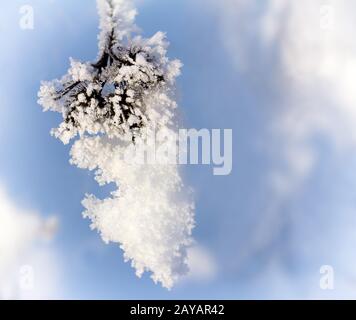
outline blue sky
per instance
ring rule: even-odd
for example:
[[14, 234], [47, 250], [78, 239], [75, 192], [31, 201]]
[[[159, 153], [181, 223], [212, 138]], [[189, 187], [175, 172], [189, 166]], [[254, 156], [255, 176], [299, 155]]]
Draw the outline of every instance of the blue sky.
[[[325, 105], [325, 112], [346, 102], [321, 94], [322, 88], [306, 85], [309, 79], [319, 83], [323, 76], [313, 77], [319, 71], [301, 65], [302, 82], [295, 81], [294, 76], [287, 72], [288, 64], [283, 64], [282, 44], [289, 44], [284, 38], [275, 39], [267, 46], [260, 38], [259, 23], [269, 12], [272, 1], [265, 5], [254, 1], [249, 10], [238, 7], [239, 1], [221, 1], [220, 5], [211, 1], [159, 0], [139, 1], [137, 23], [146, 37], [160, 30], [165, 31], [171, 44], [169, 57], [181, 59], [184, 64], [183, 72], [178, 81], [179, 106], [187, 128], [233, 128], [233, 172], [228, 176], [214, 176], [210, 166], [189, 166], [185, 168], [186, 180], [195, 190], [197, 228], [193, 231], [195, 240], [209, 252], [217, 268], [216, 274], [203, 281], [188, 279], [170, 291], [155, 285], [147, 275], [138, 280], [129, 264], [123, 262], [121, 250], [115, 245], [104, 245], [97, 233], [89, 230], [89, 221], [83, 219], [81, 201], [86, 193], [94, 193], [100, 197], [108, 193], [110, 188], [99, 188], [90, 173], [69, 164], [69, 148], [49, 135], [50, 128], [58, 126], [61, 116], [43, 112], [37, 102], [37, 94], [41, 80], [49, 80], [62, 76], [67, 70], [70, 57], [86, 61], [95, 59], [97, 51], [98, 20], [95, 1], [8, 1], [0, 7], [0, 38], [4, 45], [0, 54], [0, 109], [2, 116], [0, 120], [0, 181], [14, 201], [20, 206], [37, 209], [44, 217], [55, 213], [59, 220], [59, 229], [51, 248], [57, 252], [61, 268], [59, 298], [139, 299], [224, 298], [267, 298], [354, 297], [356, 290], [353, 284], [355, 273], [352, 268], [356, 238], [353, 234], [356, 226], [355, 174], [352, 170], [355, 160], [351, 138], [340, 138], [334, 127], [312, 131], [304, 128], [303, 140], [288, 128], [272, 130], [274, 122], [280, 124], [290, 108], [293, 112], [306, 105]], [[335, 290], [323, 291], [319, 286], [321, 265], [332, 265], [335, 269]], [[34, 30], [21, 30], [18, 25], [20, 16], [19, 9], [25, 3], [34, 7]], [[270, 185], [269, 177], [275, 174], [282, 179], [282, 189]], [[340, 111], [335, 117], [346, 132], [349, 125], [341, 123], [349, 117]], [[313, 165], [304, 170], [303, 154], [308, 161], [312, 154]], [[303, 159], [289, 163], [289, 154], [295, 152]], [[293, 123], [309, 123], [309, 119], [300, 115]], [[326, 92], [336, 90], [327, 77]], [[318, 121], [310, 126], [319, 128]]]

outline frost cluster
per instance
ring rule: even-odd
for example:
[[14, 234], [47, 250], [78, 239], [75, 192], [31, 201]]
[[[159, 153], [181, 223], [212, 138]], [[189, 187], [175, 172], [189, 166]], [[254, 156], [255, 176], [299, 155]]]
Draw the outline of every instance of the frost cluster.
[[84, 216], [91, 219], [91, 227], [100, 233], [104, 241], [118, 243], [123, 250], [125, 260], [130, 261], [139, 277], [146, 271], [151, 271], [154, 282], [161, 282], [163, 286], [170, 288], [182, 273], [187, 272], [186, 251], [191, 242], [191, 231], [194, 225], [193, 206], [189, 193], [183, 184], [177, 165], [159, 164], [138, 164], [125, 160], [123, 156], [131, 146], [149, 148], [153, 147], [145, 145], [146, 136], [157, 130], [163, 133], [154, 148], [167, 143], [174, 135], [176, 102], [171, 98], [175, 79], [180, 73], [181, 63], [177, 60], [170, 61], [166, 56], [168, 44], [163, 33], [159, 32], [147, 40], [139, 36], [131, 37], [132, 32], [136, 30], [134, 23], [136, 12], [129, 0], [98, 0], [98, 7], [100, 18], [99, 54], [96, 62], [82, 62], [72, 59], [67, 73], [62, 79], [42, 83], [39, 93], [39, 102], [45, 111], [49, 110], [61, 113], [64, 121], [57, 128], [52, 130], [52, 134], [66, 144], [76, 138], [71, 150], [71, 162], [81, 168], [93, 170], [99, 184], [115, 183], [117, 188], [109, 198], [101, 200], [92, 195], [87, 195], [83, 202], [85, 209]]

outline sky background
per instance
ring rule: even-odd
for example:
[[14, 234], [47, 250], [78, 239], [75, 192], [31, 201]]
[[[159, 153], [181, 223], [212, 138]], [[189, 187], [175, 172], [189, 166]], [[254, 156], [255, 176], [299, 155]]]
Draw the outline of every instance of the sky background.
[[[166, 32], [170, 42], [169, 57], [180, 59], [185, 64], [177, 86], [180, 115], [186, 128], [233, 129], [233, 170], [229, 176], [214, 176], [211, 165], [183, 167], [186, 182], [194, 189], [196, 205], [196, 227], [193, 235], [198, 245], [197, 262], [192, 264], [192, 274], [170, 291], [154, 284], [147, 274], [138, 280], [129, 264], [123, 261], [122, 252], [117, 245], [105, 245], [98, 234], [90, 230], [88, 220], [83, 219], [81, 201], [86, 193], [94, 193], [100, 197], [108, 194], [110, 187], [99, 188], [91, 173], [68, 164], [70, 147], [51, 137], [49, 131], [60, 122], [60, 114], [44, 113], [37, 103], [37, 94], [41, 81], [61, 77], [68, 69], [70, 57], [84, 61], [95, 60], [97, 53], [98, 18], [95, 1], [44, 0], [4, 1], [0, 6], [0, 112], [0, 288], [5, 296], [95, 299], [238, 299], [307, 298], [356, 298], [356, 130], [356, 92], [353, 87], [356, 81], [355, 3], [351, 0], [284, 1], [202, 0], [157, 0], [137, 1], [138, 14], [137, 23], [146, 37], [160, 30]], [[52, 241], [45, 241], [30, 229], [31, 223], [47, 226], [46, 219], [54, 215], [58, 219], [58, 229]], [[27, 292], [18, 291], [17, 270], [24, 265], [33, 266], [35, 276], [34, 289]], [[34, 30], [22, 30], [19, 26], [22, 5], [31, 5], [34, 10]], [[320, 289], [320, 269], [325, 264], [334, 268], [334, 290]], [[6, 228], [1, 219], [5, 219], [13, 229]]]

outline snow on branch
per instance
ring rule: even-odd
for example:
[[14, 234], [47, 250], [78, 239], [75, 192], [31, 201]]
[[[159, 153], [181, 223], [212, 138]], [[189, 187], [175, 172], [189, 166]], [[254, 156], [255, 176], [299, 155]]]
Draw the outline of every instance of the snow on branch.
[[133, 164], [123, 160], [123, 155], [131, 146], [151, 148], [145, 144], [145, 137], [158, 129], [165, 133], [157, 143], [162, 145], [175, 135], [174, 129], [176, 104], [172, 97], [175, 79], [180, 73], [181, 63], [177, 60], [170, 60], [166, 57], [168, 45], [164, 33], [159, 32], [149, 39], [131, 35], [136, 29], [134, 22], [137, 13], [130, 0], [98, 0], [98, 9], [100, 17], [99, 56], [95, 62], [81, 62], [71, 58], [68, 73], [60, 79], [42, 83], [39, 93], [39, 102], [45, 111], [49, 110], [61, 113], [64, 121], [57, 128], [52, 130], [52, 134], [66, 144], [76, 138], [71, 150], [71, 162], [81, 168], [95, 171], [96, 179], [100, 185], [114, 182], [118, 188], [109, 198], [101, 200], [92, 195], [88, 195], [83, 202], [85, 209], [84, 216], [92, 220], [91, 228], [98, 230], [104, 241], [118, 243], [123, 250], [125, 260], [130, 261], [139, 277], [146, 271], [150, 271], [155, 282], [161, 282], [164, 287], [171, 288], [179, 276], [187, 271], [186, 258], [186, 250], [191, 242], [191, 232], [194, 225], [193, 206], [188, 190], [184, 187], [177, 165], [153, 164]]

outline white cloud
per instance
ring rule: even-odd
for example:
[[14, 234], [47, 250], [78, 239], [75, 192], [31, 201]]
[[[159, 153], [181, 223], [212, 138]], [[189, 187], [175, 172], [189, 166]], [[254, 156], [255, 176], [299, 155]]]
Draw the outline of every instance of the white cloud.
[[[356, 2], [344, 0], [303, 0], [299, 1], [287, 0], [270, 0], [262, 2], [257, 0], [222, 0], [209, 3], [218, 11], [222, 40], [229, 56], [238, 70], [250, 84], [262, 101], [269, 102], [270, 110], [263, 129], [268, 133], [263, 138], [264, 148], [268, 153], [272, 164], [266, 174], [267, 189], [270, 193], [265, 211], [258, 216], [252, 242], [246, 241], [246, 253], [239, 252], [241, 257], [249, 256], [273, 244], [283, 225], [287, 220], [292, 226], [292, 230], [297, 231], [290, 235], [299, 251], [305, 249], [304, 256], [311, 259], [325, 250], [324, 246], [330, 245], [329, 257], [333, 256], [343, 267], [355, 261], [352, 244], [356, 239], [346, 226], [346, 222], [354, 226], [353, 216], [356, 210], [353, 200], [343, 204], [344, 199], [339, 196], [334, 199], [318, 199], [316, 194], [315, 201], [327, 202], [333, 205], [329, 213], [304, 212], [300, 203], [295, 215], [289, 206], [291, 200], [302, 196], [309, 178], [314, 176], [316, 169], [327, 160], [320, 157], [320, 146], [315, 142], [319, 139], [326, 143], [329, 151], [327, 158], [334, 159], [334, 163], [355, 154], [356, 140], [356, 91], [354, 87], [356, 83], [356, 40], [354, 36], [356, 25]], [[327, 244], [316, 241], [321, 230], [317, 223], [324, 225], [329, 235]], [[338, 172], [352, 172], [341, 161], [338, 165]], [[339, 190], [345, 190], [346, 186], [339, 182], [334, 175], [332, 183], [338, 183]], [[340, 248], [348, 253], [348, 257], [341, 256]], [[352, 182], [350, 187], [356, 189], [356, 183]], [[306, 228], [313, 223], [313, 228]]]
[[42, 218], [39, 214], [31, 210], [20, 208], [14, 202], [7, 194], [4, 187], [0, 186], [0, 298], [7, 299], [15, 299], [30, 298], [34, 299], [43, 298], [52, 298], [56, 297], [60, 294], [59, 279], [60, 271], [57, 254], [50, 246], [47, 245], [42, 241], [50, 238], [56, 230], [57, 220], [53, 217], [46, 220]]
[[218, 269], [218, 264], [211, 252], [206, 248], [200, 245], [196, 245], [188, 249], [188, 261], [187, 263], [189, 268], [189, 272], [185, 279], [196, 281], [211, 281], [216, 277]]
[[313, 169], [317, 161], [312, 139], [318, 136], [325, 137], [336, 153], [355, 147], [356, 141], [355, 125], [356, 121], [356, 92], [354, 88], [356, 81], [356, 41], [353, 35], [356, 25], [355, 3], [346, 0], [340, 1], [333, 0], [299, 1], [270, 0], [265, 2], [240, 0], [225, 0], [211, 3], [219, 9], [222, 39], [232, 60], [240, 71], [246, 73], [247, 81], [256, 71], [263, 76], [260, 85], [264, 85], [280, 97], [271, 113], [271, 121], [267, 122], [266, 127], [270, 134], [270, 142], [269, 150], [278, 163], [269, 175], [271, 188], [275, 189], [276, 197], [285, 197], [296, 191]]
[[315, 133], [321, 132], [329, 137], [333, 143], [344, 146], [356, 143], [353, 127], [356, 122], [356, 94], [354, 87], [356, 76], [356, 41], [353, 36], [356, 25], [355, 12], [356, 4], [349, 1], [322, 0], [310, 1], [306, 0], [298, 1], [269, 0], [262, 5], [260, 1], [224, 0], [217, 4], [220, 10], [224, 43], [237, 67], [252, 72], [259, 68], [267, 69], [266, 79], [274, 80], [275, 89], [280, 89], [285, 105], [281, 106], [280, 114], [272, 125], [275, 132], [287, 131], [287, 140], [293, 140], [293, 143], [304, 142]]

